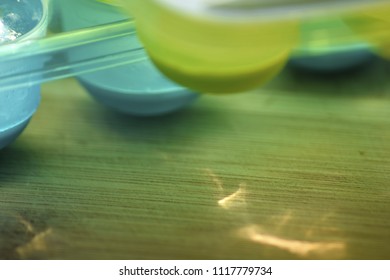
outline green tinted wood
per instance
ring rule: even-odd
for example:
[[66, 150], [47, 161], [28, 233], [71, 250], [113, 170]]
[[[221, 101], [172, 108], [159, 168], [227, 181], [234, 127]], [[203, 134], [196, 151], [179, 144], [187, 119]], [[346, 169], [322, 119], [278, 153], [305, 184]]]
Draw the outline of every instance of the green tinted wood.
[[73, 79], [44, 85], [41, 108], [23, 135], [11, 146], [0, 152], [0, 259], [295, 259], [390, 259], [390, 100], [389, 65], [379, 62], [363, 70], [344, 75], [323, 78], [287, 71], [265, 88], [247, 94], [227, 96], [204, 96], [192, 107], [182, 112], [161, 118], [137, 119], [115, 114], [95, 103]]

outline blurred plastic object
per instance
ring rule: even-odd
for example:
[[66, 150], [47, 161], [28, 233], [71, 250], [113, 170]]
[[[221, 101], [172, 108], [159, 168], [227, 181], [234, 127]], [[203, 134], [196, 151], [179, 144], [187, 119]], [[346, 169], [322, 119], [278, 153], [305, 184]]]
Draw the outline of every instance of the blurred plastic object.
[[[324, 18], [319, 18], [308, 20], [301, 24], [300, 35], [300, 44], [298, 48], [294, 50], [291, 61], [291, 65], [307, 70], [318, 72], [333, 72], [342, 71], [362, 66], [374, 59], [373, 48], [367, 43], [363, 43], [361, 38], [352, 31], [350, 27], [343, 22], [341, 18], [328, 16]], [[316, 37], [320, 33], [322, 36], [328, 39], [319, 45]], [[348, 38], [347, 42], [340, 42], [340, 37]], [[340, 35], [335, 38], [331, 35], [336, 32]], [[351, 39], [356, 36], [355, 40]]]
[[298, 26], [297, 21], [289, 18], [275, 20], [262, 9], [255, 5], [249, 9], [241, 7], [220, 6], [217, 1], [198, 1], [192, 0], [182, 1], [154, 0], [150, 1], [136, 0], [119, 0], [124, 8], [135, 17], [138, 33], [148, 52], [153, 61], [163, 73], [179, 83], [202, 92], [222, 93], [243, 91], [257, 86], [269, 80], [283, 68], [298, 37]]
[[[141, 116], [151, 116], [169, 113], [183, 108], [188, 105], [198, 97], [198, 95], [170, 81], [160, 73], [147, 57], [146, 53], [144, 53], [145, 59], [131, 64], [79, 76], [78, 79], [95, 99], [113, 109], [123, 113]], [[63, 19], [62, 26], [65, 31], [78, 29], [113, 22], [126, 19], [128, 17], [120, 13], [115, 7], [94, 1], [82, 0], [67, 0], [60, 2], [61, 18]], [[119, 44], [123, 46], [127, 46], [128, 50], [142, 47], [136, 36], [133, 35], [124, 37], [118, 41], [113, 41], [111, 45], [107, 45], [84, 51], [100, 53], [102, 48], [107, 48], [114, 49]], [[77, 53], [76, 61], [84, 54]], [[70, 60], [74, 59], [76, 55], [71, 55]]]
[[[2, 0], [0, 4], [0, 43], [4, 44], [17, 42], [44, 36], [46, 31], [48, 18], [48, 4], [46, 0]], [[0, 149], [13, 142], [26, 126], [38, 107], [40, 100], [40, 85], [35, 85], [9, 90], [0, 89]], [[0, 64], [0, 75], [4, 74], [11, 75], [15, 72], [22, 70], [27, 71], [32, 66], [30, 63], [34, 64], [33, 67], [38, 67], [44, 63], [40, 60], [35, 60], [27, 63], [21, 59], [10, 64]]]
[[[304, 58], [296, 63], [306, 67], [322, 70], [347, 68], [368, 60], [370, 56], [368, 47], [367, 52], [363, 51], [362, 45], [374, 43], [379, 49], [390, 41], [389, 24], [390, 17], [388, 0], [360, 1], [283, 0], [279, 1], [255, 0], [190, 0], [186, 1], [176, 0], [111, 0], [121, 5], [130, 14], [135, 16], [137, 28], [141, 39], [154, 62], [166, 75], [183, 84], [200, 91], [223, 92], [234, 92], [252, 88], [265, 82], [277, 74], [289, 56], [293, 55], [293, 50], [299, 49]], [[331, 17], [338, 16], [352, 31], [349, 36], [335, 28], [323, 34], [315, 30], [311, 31], [318, 49], [326, 50], [321, 53], [309, 54], [313, 49], [308, 50], [301, 46], [300, 25], [309, 25], [313, 19]], [[359, 46], [355, 45], [357, 36], [362, 37]], [[348, 48], [354, 49], [350, 54], [343, 51]], [[334, 60], [333, 64], [328, 62], [328, 58]], [[330, 48], [329, 40], [334, 42]]]
[[367, 46], [362, 44], [363, 45], [359, 45], [328, 49], [322, 53], [317, 53], [291, 59], [291, 65], [302, 69], [322, 73], [326, 73], [342, 71], [353, 69], [357, 67], [362, 66], [369, 62], [373, 59], [374, 55], [372, 54]]
[[[347, 15], [343, 18], [346, 23], [363, 39], [371, 44], [376, 45], [378, 54], [390, 60], [390, 1], [388, 0], [379, 1], [366, 1], [371, 4], [368, 5], [358, 13]], [[375, 5], [373, 5], [377, 2], [379, 2]]]

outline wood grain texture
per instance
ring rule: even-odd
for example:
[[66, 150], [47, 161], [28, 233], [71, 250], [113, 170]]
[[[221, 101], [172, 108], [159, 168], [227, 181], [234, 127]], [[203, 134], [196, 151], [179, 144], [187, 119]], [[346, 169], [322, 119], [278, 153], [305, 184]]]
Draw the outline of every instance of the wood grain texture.
[[182, 112], [159, 118], [133, 118], [113, 113], [92, 100], [74, 79], [44, 85], [41, 107], [24, 134], [12, 145], [0, 152], [0, 259], [390, 259], [390, 66], [377, 60], [363, 69], [338, 75], [322, 77], [288, 70], [264, 88], [254, 92], [238, 95], [201, 97], [197, 103]]

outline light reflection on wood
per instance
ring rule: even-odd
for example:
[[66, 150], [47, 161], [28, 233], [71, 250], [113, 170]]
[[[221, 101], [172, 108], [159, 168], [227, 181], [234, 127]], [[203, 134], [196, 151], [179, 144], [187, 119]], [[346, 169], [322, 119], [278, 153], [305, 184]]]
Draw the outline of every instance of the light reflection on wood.
[[341, 242], [315, 242], [296, 240], [291, 240], [265, 233], [259, 226], [255, 225], [251, 225], [241, 228], [238, 232], [239, 236], [243, 238], [259, 244], [264, 245], [271, 246], [280, 249], [285, 250], [300, 257], [340, 258], [345, 255], [345, 251], [346, 247], [345, 243]]

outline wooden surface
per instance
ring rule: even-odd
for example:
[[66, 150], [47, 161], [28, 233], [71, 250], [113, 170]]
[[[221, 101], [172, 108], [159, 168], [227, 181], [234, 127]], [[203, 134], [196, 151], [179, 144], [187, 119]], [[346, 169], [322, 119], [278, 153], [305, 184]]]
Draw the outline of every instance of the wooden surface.
[[390, 66], [377, 61], [363, 69], [340, 75], [321, 77], [305, 73], [286, 71], [271, 83], [257, 92], [226, 96], [204, 96], [187, 110], [166, 117], [139, 119], [113, 113], [92, 100], [74, 79], [44, 85], [41, 107], [24, 134], [11, 146], [0, 152], [0, 258], [7, 259], [325, 259], [390, 259]]

